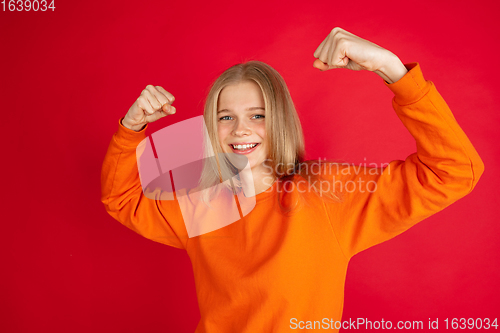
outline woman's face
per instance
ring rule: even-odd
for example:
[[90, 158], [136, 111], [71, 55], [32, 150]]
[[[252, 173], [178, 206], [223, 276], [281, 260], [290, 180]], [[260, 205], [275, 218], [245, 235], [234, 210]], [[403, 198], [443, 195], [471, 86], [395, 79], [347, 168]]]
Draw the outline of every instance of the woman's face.
[[218, 136], [224, 153], [230, 153], [243, 154], [248, 158], [252, 171], [260, 170], [264, 167], [263, 163], [267, 157], [268, 145], [265, 127], [265, 105], [262, 93], [259, 86], [254, 81], [242, 81], [223, 88], [219, 96], [217, 113], [218, 125]]

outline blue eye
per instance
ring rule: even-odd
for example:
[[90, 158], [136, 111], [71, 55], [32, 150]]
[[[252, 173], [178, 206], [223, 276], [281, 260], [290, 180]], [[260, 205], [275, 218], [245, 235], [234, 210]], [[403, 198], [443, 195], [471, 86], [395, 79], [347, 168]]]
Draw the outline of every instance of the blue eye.
[[[226, 120], [230, 120], [233, 118], [230, 116], [224, 116], [219, 118], [220, 121]], [[255, 115], [251, 118], [260, 119], [266, 118], [265, 117], [264, 115]]]

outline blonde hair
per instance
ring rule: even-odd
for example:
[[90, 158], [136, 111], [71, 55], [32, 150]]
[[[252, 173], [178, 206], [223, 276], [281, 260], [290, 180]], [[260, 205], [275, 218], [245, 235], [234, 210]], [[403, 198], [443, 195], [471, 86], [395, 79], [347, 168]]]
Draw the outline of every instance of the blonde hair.
[[[244, 81], [254, 82], [260, 87], [265, 104], [265, 128], [269, 144], [268, 159], [272, 172], [271, 177], [283, 180], [293, 177], [294, 174], [300, 174], [304, 179], [305, 168], [308, 164], [304, 159], [305, 154], [304, 139], [301, 123], [284, 79], [276, 70], [267, 64], [260, 61], [252, 60], [232, 66], [223, 72], [212, 84], [205, 101], [204, 110], [204, 119], [207, 129], [205, 137], [205, 156], [199, 188], [204, 191], [201, 197], [204, 202], [208, 204], [212, 196], [216, 195], [216, 191], [209, 191], [216, 185], [222, 183], [235, 194], [242, 187], [238, 177], [232, 178], [238, 174], [238, 170], [227, 158], [223, 152], [218, 136], [218, 119], [217, 114], [218, 102], [221, 91], [227, 86]], [[335, 194], [331, 195], [326, 195], [335, 200], [340, 199]], [[315, 185], [315, 192], [322, 193]], [[281, 208], [281, 201], [278, 197], [279, 202]], [[308, 182], [312, 176], [308, 176]]]

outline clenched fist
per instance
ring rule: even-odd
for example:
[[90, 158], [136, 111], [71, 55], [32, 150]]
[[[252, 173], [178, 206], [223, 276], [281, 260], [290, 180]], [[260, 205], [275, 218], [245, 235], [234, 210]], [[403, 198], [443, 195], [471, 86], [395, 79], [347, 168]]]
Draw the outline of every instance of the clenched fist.
[[147, 124], [155, 121], [167, 115], [176, 113], [175, 107], [171, 105], [175, 99], [173, 95], [160, 86], [147, 85], [138, 98], [130, 108], [122, 121], [123, 126], [124, 126], [135, 131], [139, 131]]
[[407, 69], [397, 56], [391, 52], [367, 40], [361, 38], [341, 28], [335, 27], [327, 36], [317, 48], [314, 53], [314, 57], [317, 58], [313, 64], [314, 67], [324, 71], [337, 68], [346, 68], [352, 70], [364, 70], [373, 71], [389, 83], [393, 83], [399, 80], [407, 73]]

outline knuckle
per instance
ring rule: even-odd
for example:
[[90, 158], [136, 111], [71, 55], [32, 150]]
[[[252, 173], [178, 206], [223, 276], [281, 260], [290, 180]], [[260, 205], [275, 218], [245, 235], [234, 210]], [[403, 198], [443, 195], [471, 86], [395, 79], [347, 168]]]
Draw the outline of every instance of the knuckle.
[[137, 103], [139, 107], [140, 106], [142, 109], [143, 107], [143, 106], [147, 105], [147, 102], [145, 98], [141, 96], [137, 99]]
[[332, 30], [332, 36], [335, 38], [339, 38], [343, 36], [345, 36], [344, 32], [345, 31], [339, 28], [334, 28], [336, 29]]
[[345, 36], [343, 33], [339, 32], [337, 32], [333, 37], [337, 42], [342, 39], [346, 37]]
[[146, 89], [152, 89], [153, 88], [154, 90], [154, 86], [150, 84], [146, 86]]
[[340, 46], [346, 46], [348, 43], [348, 39], [343, 36], [341, 37], [339, 37], [337, 41], [337, 44]]

